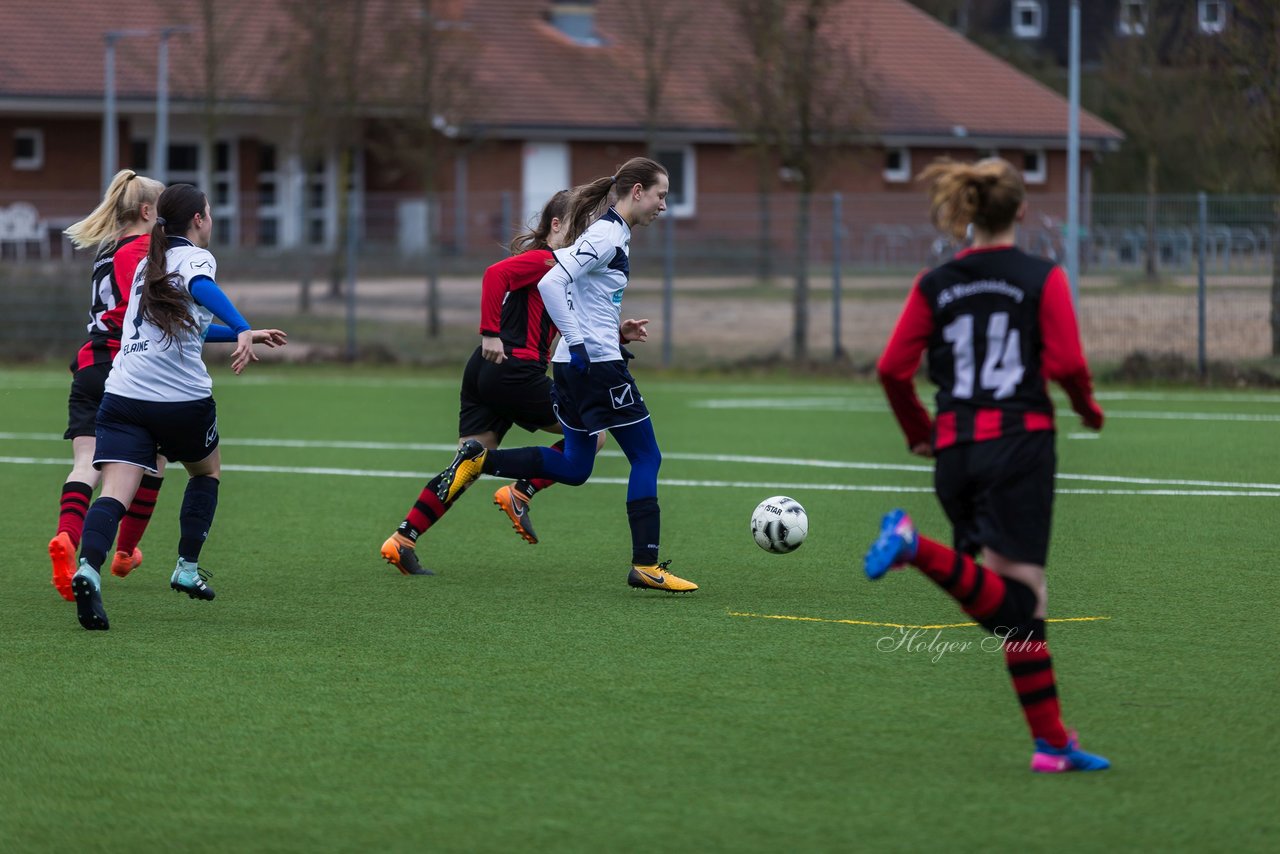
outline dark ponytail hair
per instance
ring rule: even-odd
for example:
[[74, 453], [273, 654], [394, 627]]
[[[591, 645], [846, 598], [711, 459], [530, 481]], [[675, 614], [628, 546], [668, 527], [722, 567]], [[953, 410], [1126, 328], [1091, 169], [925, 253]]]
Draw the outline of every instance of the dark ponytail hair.
[[510, 251], [515, 254], [534, 249], [548, 249], [552, 220], [559, 219], [564, 223], [572, 195], [569, 190], [562, 190], [554, 194], [544, 207], [539, 217], [537, 225], [532, 229], [527, 229], [515, 237], [509, 245]]
[[660, 175], [667, 175], [667, 171], [661, 164], [647, 157], [636, 157], [629, 160], [617, 169], [614, 175], [600, 178], [576, 188], [568, 209], [569, 230], [566, 236], [566, 245], [573, 243], [604, 211], [606, 201], [615, 184], [626, 194], [638, 183], [646, 190], [657, 183]]
[[169, 236], [185, 236], [191, 227], [194, 216], [205, 212], [207, 201], [206, 195], [191, 184], [180, 183], [169, 186], [161, 193], [157, 202], [157, 219], [152, 231], [138, 313], [161, 329], [164, 340], [173, 339], [185, 329], [194, 329], [197, 325], [189, 299], [181, 287], [178, 274], [168, 271], [166, 256], [169, 245]]

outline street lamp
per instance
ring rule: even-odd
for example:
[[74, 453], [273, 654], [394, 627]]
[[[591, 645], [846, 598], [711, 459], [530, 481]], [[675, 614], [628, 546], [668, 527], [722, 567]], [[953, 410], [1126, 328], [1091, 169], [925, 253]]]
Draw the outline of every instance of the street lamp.
[[168, 156], [168, 40], [172, 35], [193, 32], [195, 28], [188, 26], [170, 26], [159, 29], [159, 41], [157, 71], [156, 130], [155, 146], [156, 154], [151, 171], [153, 177], [162, 184], [167, 184]]
[[115, 87], [115, 45], [118, 40], [128, 37], [137, 37], [150, 35], [151, 31], [144, 29], [125, 29], [104, 32], [105, 51], [104, 108], [102, 154], [102, 188], [104, 193], [118, 167], [116, 106]]

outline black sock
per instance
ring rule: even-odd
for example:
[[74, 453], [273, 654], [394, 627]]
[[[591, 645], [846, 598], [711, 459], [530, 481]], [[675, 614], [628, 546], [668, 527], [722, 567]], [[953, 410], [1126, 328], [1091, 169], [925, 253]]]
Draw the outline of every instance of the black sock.
[[188, 481], [180, 513], [180, 539], [178, 548], [179, 556], [191, 563], [198, 563], [200, 553], [213, 521], [216, 509], [219, 483], [218, 479], [211, 476], [194, 476]]
[[658, 560], [660, 532], [660, 510], [656, 496], [627, 501], [627, 512], [633, 543], [633, 564], [643, 566], [655, 565]]
[[540, 477], [544, 475], [542, 448], [535, 446], [506, 450], [492, 450], [487, 453], [482, 468], [483, 473], [501, 477], [518, 478]]
[[125, 506], [115, 498], [99, 497], [86, 513], [80, 551], [80, 558], [86, 561], [96, 570], [100, 570], [115, 538], [118, 526], [126, 511]]

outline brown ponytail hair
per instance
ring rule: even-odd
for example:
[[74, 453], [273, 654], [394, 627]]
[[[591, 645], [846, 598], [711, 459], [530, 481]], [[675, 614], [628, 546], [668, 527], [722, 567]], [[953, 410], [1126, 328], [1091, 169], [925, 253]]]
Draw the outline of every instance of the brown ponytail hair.
[[600, 178], [575, 188], [568, 212], [569, 228], [566, 238], [566, 245], [573, 243], [603, 212], [610, 192], [615, 185], [626, 193], [638, 183], [646, 190], [656, 184], [660, 175], [667, 175], [667, 171], [662, 165], [647, 157], [634, 157], [618, 167], [614, 175]]
[[139, 316], [147, 319], [162, 330], [164, 340], [173, 339], [185, 329], [194, 329], [197, 324], [192, 311], [191, 302], [182, 288], [178, 274], [168, 271], [166, 256], [169, 245], [169, 236], [184, 236], [191, 228], [194, 215], [205, 213], [207, 202], [206, 195], [191, 184], [179, 183], [170, 186], [161, 193], [157, 202], [157, 219], [152, 231], [139, 306]]
[[164, 187], [160, 182], [140, 175], [132, 170], [126, 169], [118, 172], [113, 178], [101, 202], [88, 216], [66, 228], [64, 232], [76, 247], [82, 249], [116, 239], [129, 227], [141, 219], [141, 208], [143, 204], [155, 205]]
[[1000, 158], [989, 158], [973, 163], [958, 162], [943, 158], [931, 164], [916, 179], [929, 183], [928, 192], [930, 199], [931, 220], [940, 230], [960, 240], [964, 240], [969, 223], [987, 233], [997, 233], [1009, 227], [1014, 221], [1027, 192], [1021, 175], [1008, 161]]
[[528, 229], [517, 235], [509, 245], [510, 251], [515, 254], [534, 249], [548, 249], [552, 220], [559, 219], [564, 223], [572, 194], [569, 190], [562, 190], [554, 194], [544, 207], [539, 217], [538, 223], [532, 230]]

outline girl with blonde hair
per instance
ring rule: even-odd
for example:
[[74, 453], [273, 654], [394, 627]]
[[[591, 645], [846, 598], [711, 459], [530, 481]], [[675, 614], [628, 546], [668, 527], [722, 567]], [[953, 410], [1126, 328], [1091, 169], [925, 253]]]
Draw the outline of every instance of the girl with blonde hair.
[[[96, 416], [112, 361], [120, 347], [123, 317], [127, 309], [134, 272], [148, 251], [157, 201], [164, 187], [161, 183], [127, 168], [115, 174], [101, 202], [88, 216], [64, 230], [77, 249], [97, 248], [92, 269], [92, 286], [88, 338], [69, 365], [73, 375], [68, 405], [68, 425], [63, 437], [72, 441], [73, 467], [62, 487], [57, 531], [48, 548], [52, 564], [52, 583], [63, 598], [72, 602], [71, 579], [75, 571], [75, 556], [83, 530], [84, 517], [101, 475], [92, 465], [95, 446]], [[112, 573], [122, 578], [140, 564], [143, 556], [137, 546], [148, 523], [163, 479], [163, 460], [154, 475], [146, 478], [129, 510], [111, 566]]]

